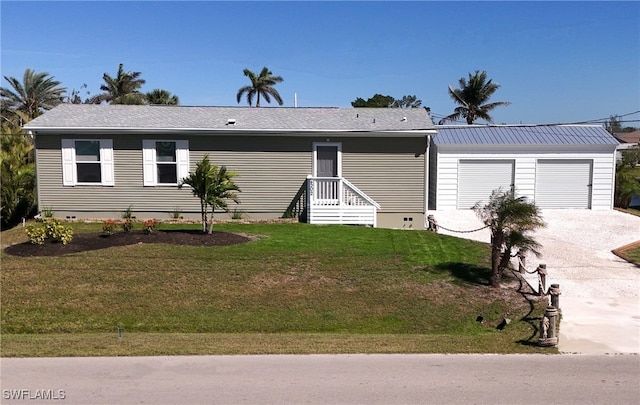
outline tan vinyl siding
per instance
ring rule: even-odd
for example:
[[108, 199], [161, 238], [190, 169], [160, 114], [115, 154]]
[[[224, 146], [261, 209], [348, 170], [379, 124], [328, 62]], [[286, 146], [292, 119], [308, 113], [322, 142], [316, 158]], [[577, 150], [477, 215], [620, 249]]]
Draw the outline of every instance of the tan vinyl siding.
[[[146, 212], [170, 212], [179, 206], [184, 214], [200, 212], [199, 200], [193, 196], [189, 188], [178, 189], [174, 186], [143, 187], [142, 139], [179, 139], [175, 136], [135, 135], [108, 137], [114, 140], [115, 182], [114, 187], [90, 186], [63, 187], [62, 182], [62, 168], [60, 146], [61, 136], [43, 136], [38, 138], [38, 179], [40, 194], [40, 206], [52, 207], [56, 211], [78, 213], [96, 211], [120, 213], [131, 204], [140, 217]], [[247, 137], [192, 137], [189, 141], [191, 171], [204, 155], [208, 153], [213, 164], [226, 165], [229, 169], [238, 173], [237, 183], [243, 191], [240, 195], [241, 204], [236, 207], [247, 212], [249, 217], [261, 217], [250, 213], [269, 213], [268, 217], [277, 217], [283, 214], [311, 170], [312, 163], [310, 141], [287, 138], [273, 139], [251, 139]], [[233, 151], [235, 142], [241, 151]], [[288, 152], [287, 147], [298, 151]], [[230, 209], [234, 208], [236, 204], [230, 203]]]
[[[134, 211], [141, 213], [150, 211], [171, 212], [177, 205], [185, 211], [199, 211], [199, 204], [188, 189], [179, 190], [176, 186], [148, 187], [142, 187], [142, 150], [121, 149], [123, 145], [117, 137], [108, 137], [114, 140], [114, 186], [62, 186], [62, 172], [61, 153], [60, 149], [49, 149], [54, 143], [60, 144], [61, 137], [48, 137], [37, 140], [39, 147], [37, 157], [39, 198], [41, 207], [51, 207], [56, 211], [81, 212], [102, 211], [113, 211], [118, 213], [126, 209], [129, 205], [133, 206]], [[63, 138], [73, 138], [71, 135]]]
[[[81, 136], [37, 136], [38, 154], [38, 178], [41, 206], [52, 207], [54, 211], [75, 213], [79, 217], [88, 217], [84, 213], [112, 211], [116, 217], [131, 204], [138, 217], [145, 217], [144, 213], [170, 213], [178, 206], [185, 215], [200, 212], [199, 201], [188, 188], [179, 189], [174, 186], [144, 187], [143, 180], [142, 139], [189, 140], [190, 171], [207, 153], [213, 164], [224, 165], [238, 174], [236, 181], [242, 191], [239, 196], [242, 203], [236, 207], [245, 212], [247, 218], [271, 218], [281, 216], [313, 169], [313, 142], [326, 142], [327, 137], [264, 136], [196, 135], [187, 137], [175, 135], [137, 134], [103, 136], [91, 134], [92, 139], [112, 139], [114, 151], [115, 185], [111, 187], [95, 186], [62, 186], [61, 139], [77, 139]], [[380, 204], [385, 212], [424, 212], [424, 162], [425, 140], [421, 138], [336, 138], [330, 142], [342, 142], [343, 176]], [[230, 208], [236, 208], [232, 202]]]
[[364, 140], [348, 139], [343, 139], [342, 154], [342, 175], [381, 205], [381, 212], [424, 212], [425, 196], [425, 163], [426, 137], [424, 138], [373, 138]]

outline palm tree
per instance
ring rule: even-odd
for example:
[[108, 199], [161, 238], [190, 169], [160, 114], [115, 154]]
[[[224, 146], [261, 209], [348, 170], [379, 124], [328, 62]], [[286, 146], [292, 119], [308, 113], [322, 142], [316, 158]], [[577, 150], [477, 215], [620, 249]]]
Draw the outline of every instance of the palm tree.
[[3, 118], [7, 113], [3, 110], [15, 111], [19, 111], [25, 114], [28, 120], [35, 118], [44, 112], [62, 103], [66, 87], [60, 87], [60, 82], [56, 80], [46, 72], [42, 72], [38, 73], [31, 69], [26, 69], [21, 83], [17, 78], [4, 76], [4, 79], [9, 83], [11, 88], [0, 87], [0, 93], [2, 100]]
[[489, 285], [493, 287], [499, 287], [503, 272], [508, 266], [513, 255], [512, 251], [517, 248], [520, 253], [531, 252], [538, 256], [540, 244], [527, 233], [546, 226], [541, 216], [539, 208], [533, 203], [527, 201], [525, 197], [516, 197], [514, 191], [494, 190], [491, 195], [487, 204], [482, 207], [478, 202], [473, 208], [477, 215], [486, 226], [490, 228], [491, 234], [491, 273], [489, 281]]
[[[213, 233], [213, 216], [216, 208], [221, 208], [225, 211], [228, 211], [227, 199], [239, 204], [239, 200], [236, 192], [241, 191], [237, 185], [233, 182], [234, 173], [227, 170], [225, 166], [219, 167], [211, 164], [207, 155], [205, 155], [202, 160], [197, 164], [195, 172], [190, 172], [189, 176], [183, 179], [179, 185], [180, 189], [185, 184], [191, 187], [193, 195], [200, 199], [203, 232], [207, 232], [207, 224], [209, 224], [209, 234]], [[208, 209], [211, 205], [211, 218], [209, 221], [209, 214]]]
[[35, 184], [36, 180], [35, 165], [33, 158], [33, 144], [31, 139], [18, 128], [9, 128], [3, 124], [2, 133], [0, 137], [1, 144], [0, 155], [0, 176], [1, 180], [0, 195], [0, 207], [1, 219], [0, 224], [3, 229], [16, 225], [20, 220], [31, 212], [35, 204]]
[[154, 105], [179, 105], [179, 99], [177, 95], [172, 95], [169, 91], [161, 89], [154, 89], [153, 91], [146, 93], [145, 97], [148, 103]]
[[144, 95], [138, 91], [146, 81], [140, 78], [142, 72], [125, 72], [123, 68], [123, 64], [119, 64], [118, 72], [115, 78], [104, 72], [103, 79], [105, 83], [99, 87], [104, 93], [96, 95], [90, 99], [90, 103], [95, 104], [99, 104], [103, 102], [114, 104], [144, 104]]
[[614, 206], [621, 208], [628, 208], [632, 200], [634, 195], [640, 195], [640, 179], [635, 178], [633, 168], [632, 166], [623, 162], [618, 162], [616, 166], [615, 179]]
[[244, 75], [249, 78], [251, 82], [251, 86], [245, 86], [239, 89], [237, 95], [237, 102], [239, 103], [244, 93], [247, 93], [247, 101], [250, 107], [251, 106], [255, 95], [257, 95], [256, 107], [260, 107], [261, 95], [267, 103], [271, 102], [271, 96], [282, 106], [283, 101], [277, 90], [275, 90], [272, 86], [283, 81], [282, 77], [278, 76], [274, 76], [272, 72], [267, 67], [263, 67], [262, 71], [257, 75], [248, 69], [243, 70]]
[[464, 117], [470, 126], [476, 119], [483, 119], [491, 123], [492, 119], [488, 112], [499, 106], [505, 106], [511, 104], [508, 102], [499, 102], [487, 103], [493, 94], [501, 85], [493, 83], [491, 79], [487, 81], [487, 75], [486, 71], [476, 71], [473, 75], [469, 73], [468, 82], [464, 77], [459, 79], [459, 88], [455, 89], [449, 86], [449, 95], [459, 107], [455, 108], [454, 113], [442, 119], [440, 124], [446, 121], [454, 121]]

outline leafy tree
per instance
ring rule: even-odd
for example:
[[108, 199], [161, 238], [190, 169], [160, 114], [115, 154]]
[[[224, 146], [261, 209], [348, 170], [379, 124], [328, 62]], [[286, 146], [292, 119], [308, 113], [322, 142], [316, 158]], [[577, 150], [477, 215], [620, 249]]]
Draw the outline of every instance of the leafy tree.
[[352, 107], [357, 108], [419, 108], [423, 102], [414, 95], [406, 95], [401, 98], [403, 99], [395, 99], [391, 96], [387, 95], [387, 96], [378, 93], [366, 100], [362, 98], [358, 98], [351, 103]]
[[621, 162], [626, 165], [633, 169], [640, 163], [640, 145], [637, 145], [632, 148], [620, 151], [622, 156]]
[[177, 95], [172, 95], [169, 91], [161, 89], [154, 89], [153, 91], [146, 93], [145, 97], [148, 103], [154, 105], [179, 105], [179, 99]]
[[615, 183], [614, 202], [614, 206], [621, 208], [628, 208], [634, 195], [640, 195], [640, 180], [634, 177], [633, 169], [630, 165], [623, 162], [618, 162], [616, 169]]
[[351, 103], [352, 107], [359, 108], [389, 108], [396, 101], [393, 97], [388, 95], [384, 96], [381, 94], [375, 94], [374, 96], [365, 101], [364, 99], [358, 98]]
[[[178, 187], [185, 185], [191, 186], [193, 195], [200, 199], [203, 232], [207, 232], [207, 224], [209, 224], [209, 234], [213, 233], [213, 216], [216, 209], [220, 208], [228, 212], [228, 207], [227, 200], [231, 200], [238, 204], [239, 200], [236, 192], [241, 191], [237, 185], [233, 182], [234, 173], [227, 170], [225, 166], [219, 167], [211, 164], [207, 155], [205, 155], [202, 160], [198, 163], [194, 172], [190, 172], [189, 176], [183, 179]], [[211, 215], [209, 220], [209, 207], [211, 207]]]
[[[0, 87], [0, 94], [2, 99], [3, 119], [12, 113], [4, 111], [20, 111], [25, 115], [28, 121], [42, 114], [45, 110], [49, 110], [62, 102], [66, 87], [60, 87], [60, 82], [56, 80], [46, 72], [42, 72], [38, 73], [31, 69], [26, 69], [21, 83], [17, 78], [4, 76], [4, 79], [9, 83], [10, 87]], [[19, 125], [25, 124], [22, 121]]]
[[0, 199], [1, 224], [2, 228], [10, 227], [19, 223], [21, 219], [31, 213], [35, 205], [35, 165], [33, 157], [33, 144], [30, 137], [17, 128], [11, 128], [7, 125], [3, 125], [0, 141], [1, 145], [0, 154], [0, 176], [1, 180]]
[[478, 119], [483, 119], [491, 123], [492, 119], [488, 112], [499, 106], [506, 106], [510, 104], [509, 102], [499, 102], [487, 103], [491, 97], [500, 86], [494, 83], [490, 78], [487, 82], [487, 71], [476, 71], [473, 75], [469, 72], [468, 80], [463, 77], [459, 79], [459, 88], [455, 89], [449, 86], [449, 94], [455, 103], [461, 106], [454, 108], [454, 113], [443, 118], [440, 123], [447, 121], [454, 121], [464, 117], [469, 125]]
[[517, 249], [521, 252], [532, 252], [539, 257], [539, 244], [527, 233], [546, 226], [535, 203], [528, 202], [525, 197], [516, 197], [513, 191], [494, 190], [491, 195], [487, 204], [482, 207], [478, 202], [473, 208], [477, 215], [485, 225], [489, 227], [491, 232], [491, 275], [488, 284], [493, 287], [499, 287], [503, 272], [508, 266], [511, 259], [514, 255], [513, 251]]
[[115, 77], [111, 77], [108, 73], [104, 73], [103, 78], [105, 83], [99, 87], [104, 92], [95, 96], [90, 99], [90, 103], [94, 104], [98, 104], [105, 102], [112, 104], [144, 104], [146, 98], [138, 91], [146, 81], [140, 78], [141, 72], [124, 72], [123, 64], [119, 64], [118, 72]]
[[415, 95], [405, 95], [401, 99], [397, 99], [391, 104], [391, 108], [419, 108], [422, 104], [422, 100], [418, 99]]
[[260, 101], [262, 96], [267, 103], [271, 103], [271, 96], [277, 101], [279, 105], [283, 105], [283, 100], [277, 90], [272, 86], [283, 81], [282, 77], [278, 76], [274, 76], [272, 72], [267, 67], [263, 67], [262, 71], [257, 75], [248, 69], [243, 70], [244, 75], [250, 79], [252, 85], [245, 86], [240, 88], [237, 93], [237, 101], [239, 104], [242, 97], [246, 92], [247, 103], [251, 106], [253, 102], [254, 97], [257, 96], [256, 107], [260, 107]]

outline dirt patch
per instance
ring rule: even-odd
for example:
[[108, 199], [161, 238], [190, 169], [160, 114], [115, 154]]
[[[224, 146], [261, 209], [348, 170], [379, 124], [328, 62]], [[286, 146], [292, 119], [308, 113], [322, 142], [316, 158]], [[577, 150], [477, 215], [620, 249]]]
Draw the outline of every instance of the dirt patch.
[[107, 248], [117, 246], [123, 246], [148, 243], [159, 243], [190, 246], [225, 246], [245, 243], [253, 239], [248, 236], [225, 232], [215, 232], [208, 234], [199, 231], [170, 230], [166, 231], [156, 231], [146, 235], [143, 231], [119, 232], [109, 236], [99, 233], [75, 234], [70, 244], [65, 244], [48, 242], [43, 245], [35, 245], [27, 242], [10, 246], [5, 249], [6, 253], [16, 256], [58, 256], [73, 253]]

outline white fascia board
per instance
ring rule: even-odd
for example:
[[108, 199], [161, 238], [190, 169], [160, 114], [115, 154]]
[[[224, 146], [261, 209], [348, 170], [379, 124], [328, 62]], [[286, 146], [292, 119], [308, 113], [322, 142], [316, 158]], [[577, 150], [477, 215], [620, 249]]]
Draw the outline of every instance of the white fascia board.
[[60, 135], [85, 134], [147, 134], [151, 133], [156, 134], [167, 134], [180, 135], [184, 134], [205, 135], [223, 134], [225, 135], [268, 136], [272, 135], [285, 136], [309, 136], [311, 137], [329, 133], [335, 136], [354, 137], [387, 137], [391, 136], [406, 137], [424, 137], [431, 134], [435, 134], [436, 130], [400, 130], [378, 131], [354, 130], [340, 130], [298, 129], [294, 130], [290, 129], [250, 129], [234, 128], [214, 129], [192, 128], [151, 128], [97, 127], [26, 127], [24, 128], [41, 135], [52, 134]]

